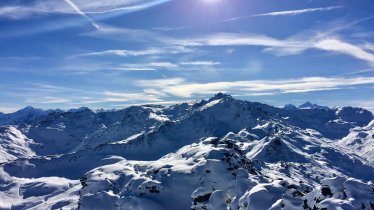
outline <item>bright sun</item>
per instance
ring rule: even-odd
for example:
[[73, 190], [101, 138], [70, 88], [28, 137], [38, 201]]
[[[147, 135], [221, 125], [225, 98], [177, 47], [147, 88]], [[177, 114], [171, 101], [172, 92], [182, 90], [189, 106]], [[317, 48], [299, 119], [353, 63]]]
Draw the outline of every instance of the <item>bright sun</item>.
[[202, 0], [205, 2], [209, 3], [213, 3], [218, 2], [223, 0]]

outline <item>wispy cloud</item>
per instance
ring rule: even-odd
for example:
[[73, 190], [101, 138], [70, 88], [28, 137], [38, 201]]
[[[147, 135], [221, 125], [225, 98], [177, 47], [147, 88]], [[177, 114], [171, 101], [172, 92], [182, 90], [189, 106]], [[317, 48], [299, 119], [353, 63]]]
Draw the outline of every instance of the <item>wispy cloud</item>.
[[370, 31], [366, 32], [357, 32], [351, 35], [354, 37], [360, 38], [364, 38], [373, 37], [374, 35], [374, 31]]
[[364, 76], [365, 74], [369, 74], [373, 75], [374, 73], [374, 68], [365, 68], [367, 69], [363, 69], [349, 72], [350, 73], [343, 73], [336, 75], [333, 76], [347, 76], [351, 75]]
[[308, 13], [317, 12], [334, 10], [343, 8], [343, 6], [333, 6], [331, 7], [315, 8], [311, 8], [295, 10], [280, 11], [274, 12], [265, 13], [254, 15], [253, 16], [253, 17], [268, 16], [279, 16], [294, 15], [298, 15]]
[[162, 101], [156, 102], [152, 101], [145, 103], [133, 103], [117, 104], [111, 105], [111, 107], [119, 108], [120, 107], [137, 106], [145, 105], [149, 104], [156, 105], [171, 105], [185, 103], [188, 101], [184, 100], [164, 100], [166, 101]]
[[363, 47], [345, 41], [331, 35], [323, 36], [319, 35], [314, 37], [304, 37], [296, 39], [291, 38], [285, 39], [277, 39], [272, 37], [261, 35], [254, 35], [226, 33], [224, 34], [217, 34], [198, 38], [178, 41], [178, 44], [185, 46], [257, 46], [264, 47], [264, 51], [267, 52], [272, 53], [279, 56], [299, 54], [310, 49], [314, 49], [344, 54], [367, 62], [371, 65], [374, 65], [374, 54]]
[[170, 1], [171, 0], [122, 0], [110, 1], [106, 1], [94, 0], [96, 1], [88, 0], [80, 0], [81, 3], [87, 7], [87, 14], [101, 14], [112, 13], [121, 14], [129, 12], [137, 11], [142, 10]]
[[168, 62], [152, 62], [148, 63], [138, 63], [126, 64], [122, 64], [115, 70], [131, 71], [142, 70], [147, 71], [147, 70], [151, 71], [163, 69], [176, 69], [178, 66], [179, 65]]
[[[45, 96], [31, 97], [27, 98], [24, 102], [25, 104], [44, 105], [54, 105], [58, 104], [60, 106], [62, 105], [71, 107], [80, 106], [100, 104], [111, 104], [113, 105], [119, 103], [136, 103], [140, 104], [145, 103], [158, 103], [162, 104], [163, 100], [159, 95], [147, 92], [124, 92], [107, 91], [103, 92], [99, 92], [89, 97], [79, 95], [57, 96]], [[1, 110], [9, 112], [14, 111], [14, 109], [8, 109], [8, 110], [3, 107]]]
[[40, 83], [35, 83], [37, 84], [32, 84], [32, 86], [26, 89], [29, 90], [43, 92], [53, 92], [66, 93], [70, 92], [75, 91], [74, 89], [61, 86], [54, 85], [50, 84]]
[[213, 66], [221, 64], [220, 62], [214, 61], [187, 61], [185, 62], [180, 62], [180, 65], [185, 65], [200, 66]]
[[[72, 107], [90, 105], [95, 106], [98, 104], [115, 104], [123, 102], [130, 103], [145, 103], [162, 102], [166, 94], [161, 94], [156, 91], [154, 91], [150, 88], [142, 91], [135, 87], [133, 91], [126, 91], [110, 90], [106, 91], [92, 90], [93, 89], [87, 90], [80, 88], [74, 88], [57, 86], [49, 84], [33, 84], [28, 87], [17, 89], [16, 92], [11, 94], [12, 97], [17, 97], [24, 98], [22, 103], [26, 105], [43, 106], [53, 107], [57, 106], [62, 107]], [[8, 110], [3, 107], [3, 111], [11, 112], [15, 110]], [[17, 95], [21, 89], [22, 90], [22, 94]], [[169, 84], [176, 84], [174, 83], [166, 83]]]
[[43, 104], [63, 104], [71, 102], [71, 100], [66, 98], [59, 97], [45, 96], [46, 97], [34, 98], [30, 98], [26, 99], [26, 103]]
[[[0, 19], [11, 19], [18, 20], [38, 18], [42, 18], [48, 15], [71, 15], [78, 14], [82, 16], [96, 29], [102, 29], [107, 26], [98, 22], [106, 19], [140, 10], [146, 9], [170, 1], [168, 0], [119, 0], [113, 1], [91, 0], [63, 0], [59, 1], [51, 0], [47, 1], [43, 0], [36, 0], [26, 4], [21, 1], [16, 1], [13, 3], [6, 3], [0, 6]], [[54, 19], [37, 27], [31, 27], [20, 30], [10, 30], [0, 34], [0, 38], [6, 38], [24, 36], [28, 35], [61, 30], [72, 27], [83, 26], [86, 21], [79, 20], [69, 21], [57, 19]]]
[[0, 18], [22, 19], [31, 18], [35, 17], [39, 15], [50, 14], [56, 13], [57, 14], [71, 14], [77, 12], [86, 18], [90, 19], [92, 18], [87, 17], [87, 14], [98, 14], [113, 13], [120, 14], [146, 9], [153, 6], [170, 1], [168, 0], [119, 0], [113, 1], [91, 0], [75, 0], [74, 2], [71, 0], [57, 1], [53, 1], [37, 0], [30, 4], [18, 5], [10, 4], [0, 7]]
[[31, 17], [32, 15], [39, 14], [45, 14], [49, 12], [46, 9], [42, 8], [33, 7], [17, 6], [2, 6], [4, 7], [0, 7], [0, 18], [15, 19], [25, 19]]
[[70, 58], [86, 57], [103, 56], [120, 56], [122, 57], [139, 56], [157, 55], [164, 54], [175, 54], [186, 53], [195, 52], [195, 50], [191, 48], [187, 48], [182, 46], [170, 46], [172, 47], [160, 48], [152, 48], [141, 50], [118, 50], [120, 49], [114, 50], [108, 50], [92, 52], [79, 54], [67, 57]]
[[191, 26], [183, 26], [181, 27], [160, 27], [152, 28], [152, 30], [165, 31], [173, 31], [185, 29], [192, 28]]
[[162, 88], [166, 88], [170, 86], [180, 85], [186, 82], [185, 79], [177, 77], [177, 78], [160, 79], [154, 80], [138, 80], [137, 83], [140, 87], [149, 87]]
[[361, 47], [369, 51], [374, 52], [374, 44], [370, 43], [366, 43]]
[[10, 91], [13, 91], [18, 92], [17, 94], [13, 92], [12, 93], [12, 95], [16, 94], [17, 95], [27, 96], [30, 92], [45, 93], [66, 93], [64, 94], [75, 91], [75, 89], [66, 87], [49, 84], [43, 83], [33, 83], [35, 84], [30, 84], [26, 86], [16, 87], [14, 87], [10, 88]]
[[[208, 82], [205, 83], [188, 81], [183, 78], [177, 77], [176, 78], [144, 80], [140, 80], [134, 81], [133, 91], [110, 90], [101, 92], [99, 91], [84, 91], [82, 95], [81, 90], [76, 90], [70, 94], [65, 94], [64, 90], [70, 88], [62, 88], [58, 86], [48, 85], [43, 84], [41, 87], [57, 91], [47, 92], [43, 95], [38, 94], [33, 96], [28, 93], [24, 103], [27, 104], [45, 105], [50, 106], [63, 105], [67, 107], [87, 105], [96, 106], [99, 104], [107, 106], [120, 106], [150, 103], [155, 104], [169, 104], [178, 103], [192, 97], [195, 98], [208, 97], [218, 92], [224, 92], [241, 97], [248, 96], [270, 96], [284, 94], [295, 94], [322, 91], [326, 91], [356, 88], [363, 85], [368, 88], [370, 85], [374, 85], [374, 77], [308, 77], [292, 79], [274, 80], [252, 80], [230, 81]], [[2, 111], [7, 111], [3, 107]]]
[[301, 44], [298, 42], [294, 42], [286, 40], [282, 40], [263, 35], [250, 35], [235, 33], [220, 33], [197, 38], [194, 39], [176, 40], [176, 44], [187, 46], [200, 46], [204, 45], [213, 46], [240, 46], [247, 45], [271, 47], [275, 46], [279, 47], [286, 46], [298, 46]]
[[[74, 102], [68, 103], [71, 105], [81, 105], [79, 106], [85, 105], [106, 104], [110, 104], [110, 106], [116, 107], [129, 106], [135, 104], [142, 105], [140, 104], [149, 103], [156, 104], [165, 102], [162, 98], [163, 95], [159, 95], [155, 93], [144, 91], [143, 92], [139, 91], [129, 92], [131, 91], [106, 91], [104, 92], [98, 93], [93, 97], [79, 97], [72, 101]], [[127, 103], [125, 104], [119, 104], [117, 103]]]
[[63, 71], [69, 71], [73, 72], [78, 71], [83, 73], [84, 72], [88, 72], [101, 71], [105, 72], [112, 71], [151, 71], [176, 69], [179, 65], [168, 62], [159, 62], [137, 63], [116, 63], [104, 62], [102, 63], [82, 64], [86, 66], [84, 66], [77, 64], [72, 64], [63, 68]]
[[[235, 94], [250, 94], [261, 95], [280, 94], [295, 93], [333, 90], [347, 88], [360, 85], [374, 84], [374, 77], [357, 77], [353, 78], [339, 77], [308, 77], [304, 78], [285, 80], [260, 80], [242, 81], [220, 82], [201, 83], [189, 82], [184, 81], [182, 78], [174, 78], [166, 80], [164, 84], [161, 80], [143, 80], [136, 82], [140, 87], [151, 88], [163, 93], [179, 97], [190, 97], [198, 95], [207, 95], [219, 92], [229, 92]], [[177, 81], [172, 83], [169, 81]]]
[[[263, 52], [271, 53], [278, 56], [295, 55], [300, 54], [310, 49], [314, 49], [342, 54], [350, 56], [367, 62], [373, 66], [372, 57], [373, 55], [371, 43], [366, 43], [363, 47], [361, 43], [353, 43], [342, 38], [336, 33], [347, 29], [365, 21], [372, 19], [374, 16], [370, 16], [365, 18], [360, 19], [346, 23], [341, 22], [337, 23], [335, 22], [333, 26], [328, 28], [311, 30], [305, 30], [299, 33], [284, 39], [277, 38], [265, 35], [259, 34], [231, 33], [218, 33], [191, 38], [173, 38], [160, 34], [144, 30], [139, 30], [115, 28], [107, 28], [103, 30], [91, 32], [85, 35], [105, 38], [118, 39], [118, 37], [126, 36], [129, 40], [163, 45], [171, 47], [180, 47], [197, 49], [204, 46], [256, 46], [263, 47]], [[329, 10], [341, 8], [341, 6], [335, 6], [337, 7], [318, 8], [299, 10], [294, 13]], [[101, 53], [111, 53], [120, 54], [126, 56], [132, 52], [110, 51]], [[288, 10], [285, 14], [289, 14]]]
[[347, 43], [337, 39], [325, 39], [315, 43], [315, 47], [319, 49], [334, 52], [340, 53], [344, 54], [349, 55], [358, 59], [366, 61], [371, 65], [374, 66], [374, 54], [370, 52], [366, 51], [358, 46], [352, 45], [354, 44]]
[[143, 93], [127, 93], [117, 92], [107, 91], [102, 94], [107, 97], [103, 99], [103, 101], [108, 102], [118, 102], [137, 101], [152, 101], [156, 102], [163, 101], [159, 98], [151, 94]]
[[85, 36], [96, 37], [98, 38], [114, 40], [123, 41], [125, 36], [127, 41], [140, 42], [144, 43], [163, 44], [167, 43], [168, 44], [172, 42], [175, 42], [174, 39], [168, 36], [158, 33], [152, 32], [147, 30], [141, 29], [123, 28], [110, 26], [106, 25], [102, 25], [102, 26], [101, 30], [97, 30], [82, 34], [80, 35]]
[[136, 51], [130, 50], [108, 50], [95, 52], [80, 54], [72, 56], [69, 57], [71, 58], [82, 57], [101, 56], [121, 56], [125, 57], [132, 56], [140, 56], [151, 55], [155, 55], [163, 53], [163, 51], [158, 49], [149, 49], [145, 50]]
[[0, 106], [0, 112], [3, 113], [12, 113], [20, 109], [21, 109], [21, 107], [9, 106]]
[[164, 62], [154, 61], [156, 62], [149, 61], [125, 63], [120, 62], [100, 61], [96, 61], [95, 59], [85, 60], [77, 59], [75, 60], [64, 60], [65, 63], [62, 63], [59, 68], [54, 69], [65, 73], [72, 74], [86, 74], [92, 72], [112, 73], [116, 72], [144, 71], [170, 70], [174, 70], [178, 68], [178, 64], [176, 64], [169, 62]]

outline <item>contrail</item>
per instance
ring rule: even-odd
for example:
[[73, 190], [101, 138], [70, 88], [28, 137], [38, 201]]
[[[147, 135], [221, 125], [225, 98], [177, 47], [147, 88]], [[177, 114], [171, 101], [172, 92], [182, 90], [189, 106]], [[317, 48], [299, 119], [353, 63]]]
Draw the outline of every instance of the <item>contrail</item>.
[[300, 15], [300, 14], [316, 12], [327, 11], [338, 9], [340, 9], [344, 7], [345, 6], [330, 6], [332, 7], [318, 8], [312, 8], [296, 10], [281, 11], [275, 12], [265, 13], [261, 14], [253, 15], [253, 17], [268, 16], [281, 16], [292, 15], [290, 16], [296, 15]]
[[[332, 10], [344, 8], [344, 6], [330, 6], [332, 7], [318, 8], [312, 8], [297, 10], [280, 11], [276, 12], [265, 13], [253, 15], [242, 16], [229, 18], [230, 19], [225, 19], [212, 22], [207, 24], [201, 25], [199, 27], [206, 25], [210, 25], [222, 23], [227, 22], [236, 21], [244, 19], [248, 19], [256, 17], [273, 16], [293, 16], [302, 14], [306, 13], [319, 12]], [[154, 30], [167, 31], [181, 30], [182, 29], [195, 28], [192, 26], [185, 26], [181, 27], [169, 28], [167, 27], [153, 28]]]
[[91, 24], [91, 25], [97, 29], [100, 29], [101, 28], [93, 19], [88, 16], [81, 10], [80, 9], [77, 5], [70, 0], [63, 0], [68, 4], [80, 15], [88, 20]]
[[332, 10], [344, 8], [344, 6], [330, 6], [332, 7], [318, 8], [312, 8], [297, 10], [280, 11], [276, 12], [265, 13], [253, 15], [244, 16], [238, 17], [234, 17], [229, 19], [221, 20], [213, 23], [219, 23], [224, 22], [235, 21], [243, 19], [247, 19], [255, 17], [274, 16], [293, 16], [302, 14], [306, 13], [319, 12]]

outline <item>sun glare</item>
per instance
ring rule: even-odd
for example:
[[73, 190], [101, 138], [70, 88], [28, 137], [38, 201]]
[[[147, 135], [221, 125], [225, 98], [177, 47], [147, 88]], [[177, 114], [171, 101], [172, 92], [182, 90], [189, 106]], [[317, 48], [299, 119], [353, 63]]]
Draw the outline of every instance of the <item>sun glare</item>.
[[214, 3], [222, 1], [223, 0], [202, 0], [205, 2], [210, 3]]

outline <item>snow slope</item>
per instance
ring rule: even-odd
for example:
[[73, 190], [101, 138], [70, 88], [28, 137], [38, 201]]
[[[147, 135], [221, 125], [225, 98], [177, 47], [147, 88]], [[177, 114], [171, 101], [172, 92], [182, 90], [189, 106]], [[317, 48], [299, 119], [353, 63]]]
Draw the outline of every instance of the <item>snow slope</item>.
[[374, 162], [374, 121], [371, 121], [367, 126], [363, 127], [359, 127], [353, 128], [349, 134], [345, 137], [337, 142], [337, 145], [352, 152], [352, 153], [360, 156], [368, 160], [369, 161]]
[[34, 143], [33, 141], [29, 139], [16, 128], [12, 126], [0, 126], [0, 163], [5, 162], [6, 162], [20, 158], [30, 158], [35, 155], [34, 151], [29, 147]]
[[374, 170], [370, 146], [372, 136], [373, 116], [369, 111], [360, 108], [344, 107], [322, 108], [278, 108], [259, 103], [237, 100], [228, 95], [220, 93], [208, 100], [179, 104], [168, 107], [152, 105], [133, 107], [119, 110], [93, 111], [87, 108], [51, 113], [33, 120], [2, 128], [1, 136], [6, 136], [3, 141], [12, 146], [0, 151], [4, 163], [0, 164], [0, 209], [116, 209], [161, 210], [185, 209], [204, 210], [237, 209], [241, 210], [292, 209], [374, 209]]

